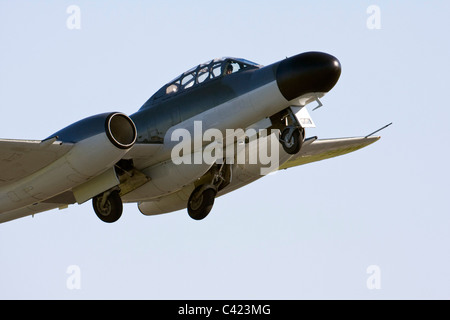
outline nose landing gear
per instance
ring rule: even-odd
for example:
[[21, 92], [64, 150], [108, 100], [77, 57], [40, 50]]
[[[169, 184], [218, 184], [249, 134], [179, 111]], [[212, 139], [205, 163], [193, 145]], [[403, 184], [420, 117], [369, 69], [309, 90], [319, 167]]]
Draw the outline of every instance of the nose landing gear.
[[292, 155], [298, 153], [300, 150], [302, 145], [303, 139], [303, 137], [300, 131], [300, 129], [294, 126], [287, 126], [282, 132], [280, 138], [280, 142], [282, 145], [285, 152]]
[[274, 117], [276, 116], [271, 117], [272, 122], [281, 130], [281, 134], [279, 140], [285, 152], [292, 155], [297, 154], [300, 150], [303, 143], [304, 137], [304, 130], [301, 125], [296, 116], [292, 111], [291, 108], [287, 108], [282, 114], [277, 114], [281, 118]]

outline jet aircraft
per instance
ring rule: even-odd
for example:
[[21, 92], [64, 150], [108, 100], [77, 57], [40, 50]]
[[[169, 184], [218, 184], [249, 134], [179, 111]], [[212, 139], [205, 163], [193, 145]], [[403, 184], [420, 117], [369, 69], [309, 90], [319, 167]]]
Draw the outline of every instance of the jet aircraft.
[[[322, 107], [320, 99], [334, 87], [341, 75], [341, 63], [334, 56], [321, 52], [306, 52], [263, 66], [245, 59], [226, 57], [209, 61], [190, 69], [166, 84], [145, 102], [137, 112], [129, 116], [119, 112], [103, 113], [86, 118], [58, 131], [41, 140], [24, 140], [0, 139], [0, 223], [58, 208], [63, 209], [74, 203], [82, 204], [91, 200], [96, 215], [104, 222], [113, 223], [121, 217], [124, 203], [137, 203], [139, 210], [145, 215], [157, 215], [187, 208], [189, 216], [196, 220], [204, 219], [210, 212], [216, 198], [264, 177], [263, 169], [270, 171], [289, 168], [353, 152], [378, 140], [378, 136], [330, 139], [306, 138], [304, 130], [315, 126], [306, 106], [315, 102]], [[268, 164], [269, 154], [277, 158]]]

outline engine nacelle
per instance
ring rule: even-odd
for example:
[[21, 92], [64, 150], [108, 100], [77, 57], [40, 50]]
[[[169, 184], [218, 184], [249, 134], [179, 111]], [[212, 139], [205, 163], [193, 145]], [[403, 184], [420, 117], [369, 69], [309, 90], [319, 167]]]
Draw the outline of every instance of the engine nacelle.
[[[132, 120], [127, 116], [121, 113], [107, 113], [87, 118], [71, 125], [49, 137], [56, 138], [63, 143], [73, 143], [74, 145], [70, 151], [54, 162], [10, 186], [8, 195], [11, 201], [8, 205], [5, 201], [0, 211], [6, 211], [20, 207], [30, 205], [50, 198], [64, 191], [77, 187], [83, 196], [96, 196], [90, 194], [96, 190], [100, 190], [97, 194], [110, 188], [112, 183], [117, 183], [112, 179], [105, 179], [103, 173], [114, 166], [128, 151], [135, 143], [137, 136], [136, 128]], [[103, 176], [102, 185], [94, 178], [99, 175]], [[93, 190], [92, 184], [96, 185]]]
[[76, 181], [78, 175], [82, 181], [103, 171], [120, 160], [135, 143], [137, 136], [136, 128], [132, 120], [124, 114], [120, 113], [107, 113], [90, 117], [77, 122], [62, 130], [54, 134], [61, 141], [75, 143], [74, 148], [65, 156], [66, 160], [74, 170], [73, 177]]

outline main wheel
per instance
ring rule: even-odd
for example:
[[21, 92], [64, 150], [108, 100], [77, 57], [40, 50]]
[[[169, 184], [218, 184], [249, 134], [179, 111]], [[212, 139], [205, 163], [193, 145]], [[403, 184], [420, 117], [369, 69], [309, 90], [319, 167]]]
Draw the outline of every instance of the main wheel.
[[123, 209], [123, 205], [118, 191], [112, 191], [107, 198], [105, 204], [102, 206], [103, 193], [93, 198], [93, 207], [95, 212], [99, 219], [107, 223], [112, 223], [117, 221], [121, 217]]
[[208, 215], [212, 208], [215, 200], [216, 192], [213, 188], [208, 188], [202, 191], [201, 190], [202, 186], [198, 186], [192, 193], [188, 201], [188, 205], [187, 207], [189, 216], [195, 220], [202, 220]]
[[298, 153], [300, 150], [303, 141], [303, 137], [301, 137], [300, 129], [296, 128], [295, 128], [290, 137], [288, 137], [289, 131], [290, 133], [291, 128], [287, 127], [282, 132], [280, 139], [280, 141], [282, 145], [285, 152], [292, 155]]

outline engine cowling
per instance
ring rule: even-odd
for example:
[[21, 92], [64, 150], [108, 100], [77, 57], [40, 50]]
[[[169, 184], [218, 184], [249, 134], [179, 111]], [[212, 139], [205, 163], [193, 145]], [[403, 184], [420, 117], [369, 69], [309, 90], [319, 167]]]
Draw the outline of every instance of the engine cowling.
[[132, 120], [124, 114], [120, 113], [106, 113], [87, 118], [75, 123], [64, 129], [54, 134], [60, 141], [74, 143], [74, 148], [66, 155], [66, 159], [74, 170], [74, 174], [82, 176], [83, 181], [85, 177], [89, 178], [103, 171], [121, 159], [134, 144], [136, 140], [137, 136], [136, 128]]
[[[50, 136], [49, 139], [56, 137], [61, 143], [74, 143], [70, 151], [52, 163], [29, 176], [16, 182], [8, 187], [10, 202], [5, 202], [0, 211], [7, 211], [30, 205], [48, 199], [61, 193], [87, 183], [94, 178], [112, 168], [129, 150], [135, 143], [137, 135], [136, 128], [132, 120], [124, 114], [115, 112], [102, 114], [87, 118], [77, 122], [65, 128]], [[113, 183], [112, 179], [104, 179], [109, 184]], [[102, 185], [95, 188], [100, 189], [106, 187]]]

